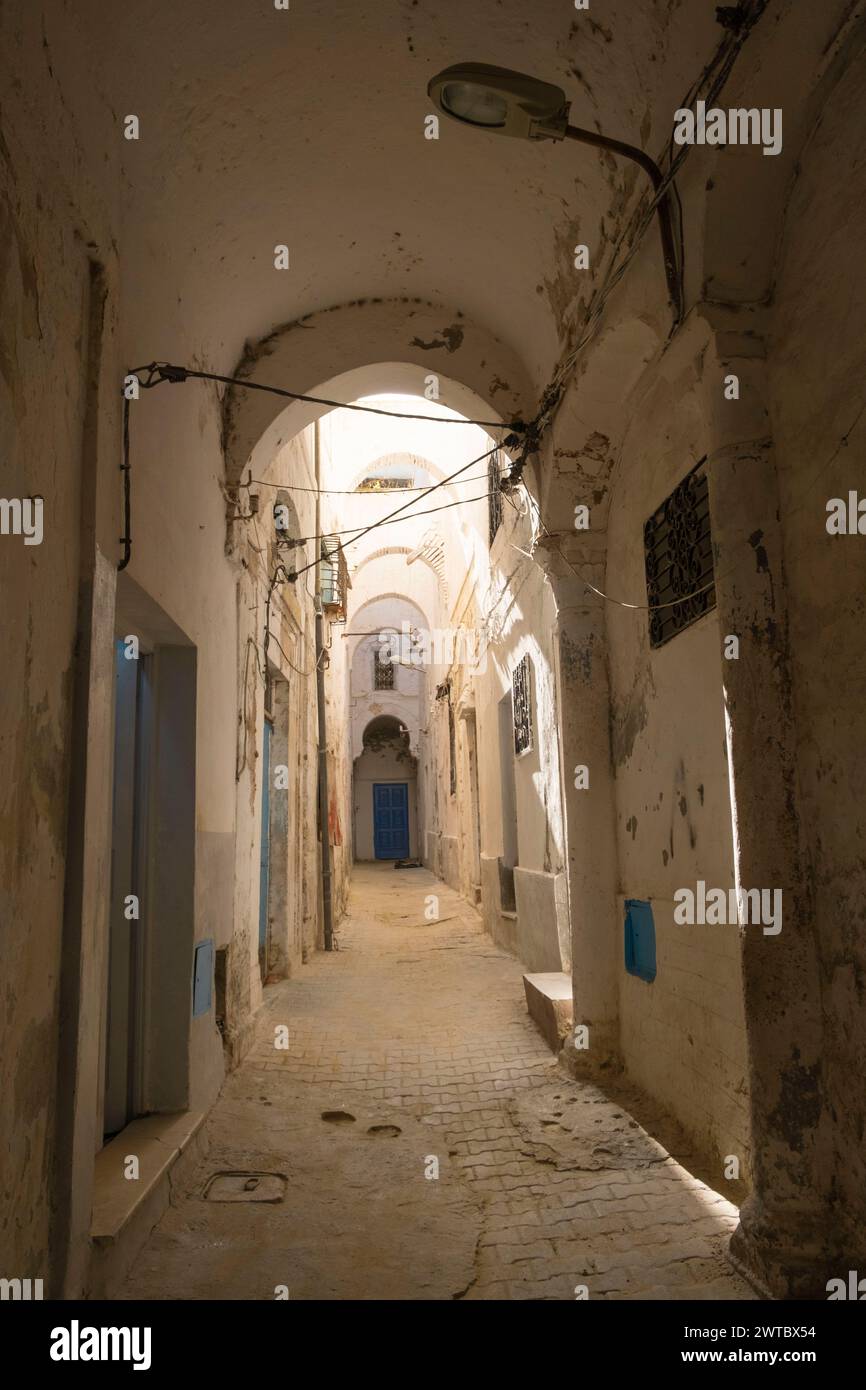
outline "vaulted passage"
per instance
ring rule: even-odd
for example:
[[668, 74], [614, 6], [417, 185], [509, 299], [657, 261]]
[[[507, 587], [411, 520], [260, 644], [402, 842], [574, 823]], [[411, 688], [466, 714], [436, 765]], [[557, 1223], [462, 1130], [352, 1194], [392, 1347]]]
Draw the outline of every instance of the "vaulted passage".
[[0, 6], [0, 1163], [0, 1294], [84, 1300], [812, 1300], [859, 1298], [866, 1287], [866, 835], [864, 831], [866, 310], [866, 17], [851, 0], [745, 0], [738, 5], [503, 0], [359, 3], [155, 0], [143, 6], [11, 0]]

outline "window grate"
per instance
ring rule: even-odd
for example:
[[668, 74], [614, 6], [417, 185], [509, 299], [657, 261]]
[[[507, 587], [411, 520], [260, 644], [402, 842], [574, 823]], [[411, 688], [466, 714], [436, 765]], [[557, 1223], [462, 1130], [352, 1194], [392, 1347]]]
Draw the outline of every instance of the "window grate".
[[491, 546], [502, 522], [503, 505], [502, 494], [500, 488], [500, 471], [499, 458], [498, 453], [492, 455], [488, 463], [488, 484], [489, 492], [488, 496], [489, 510], [489, 542]]
[[519, 755], [532, 747], [531, 680], [530, 656], [526, 654], [516, 667], [513, 674], [512, 691], [515, 753]]
[[374, 650], [373, 659], [374, 690], [393, 690], [395, 686], [395, 666], [388, 648]]
[[705, 472], [691, 471], [646, 522], [644, 528], [645, 566], [648, 602], [651, 606], [649, 617], [650, 644], [654, 648], [660, 647], [715, 607], [715, 595], [707, 477]]
[[348, 569], [344, 552], [337, 538], [332, 536], [321, 537], [320, 548], [320, 580], [322, 604], [326, 610], [334, 610], [328, 615], [333, 618], [336, 612], [345, 617], [345, 604], [348, 587]]

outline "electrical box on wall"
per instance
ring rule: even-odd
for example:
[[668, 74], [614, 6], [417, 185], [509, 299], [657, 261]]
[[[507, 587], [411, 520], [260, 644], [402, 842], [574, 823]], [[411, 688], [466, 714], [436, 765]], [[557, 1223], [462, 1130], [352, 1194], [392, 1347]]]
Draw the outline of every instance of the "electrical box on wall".
[[210, 1011], [212, 1003], [212, 990], [214, 955], [214, 943], [211, 938], [197, 944], [194, 951], [193, 994], [193, 1017], [206, 1014]]
[[634, 900], [625, 900], [624, 935], [625, 965], [627, 972], [647, 982], [652, 982], [656, 976], [656, 948], [654, 919], [650, 901]]

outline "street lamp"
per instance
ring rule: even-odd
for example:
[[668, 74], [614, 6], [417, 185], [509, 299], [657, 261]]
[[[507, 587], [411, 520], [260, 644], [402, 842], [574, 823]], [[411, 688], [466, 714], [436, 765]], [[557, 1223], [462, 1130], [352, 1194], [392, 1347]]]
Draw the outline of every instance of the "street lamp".
[[[428, 85], [428, 94], [443, 114], [463, 124], [491, 132], [529, 140], [550, 139], [555, 140], [570, 139], [605, 149], [636, 162], [648, 174], [656, 194], [663, 183], [663, 175], [655, 161], [640, 148], [598, 133], [569, 125], [568, 116], [570, 105], [562, 88], [520, 73], [486, 64], [460, 63], [447, 68], [432, 78]], [[677, 322], [682, 316], [682, 295], [678, 271], [670, 193], [667, 189], [657, 203], [657, 207], [668, 291]]]

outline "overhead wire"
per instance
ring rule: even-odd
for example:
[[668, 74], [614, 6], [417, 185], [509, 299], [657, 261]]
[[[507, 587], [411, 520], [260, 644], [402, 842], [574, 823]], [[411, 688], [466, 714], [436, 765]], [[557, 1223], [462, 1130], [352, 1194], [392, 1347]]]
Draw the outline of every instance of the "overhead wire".
[[[536, 448], [564, 396], [565, 381], [571, 374], [581, 351], [594, 336], [609, 297], [640, 248], [658, 204], [672, 186], [677, 201], [679, 242], [677, 274], [682, 287], [685, 255], [682, 204], [674, 179], [690, 148], [684, 145], [677, 156], [672, 159], [673, 133], [667, 147], [669, 167], [641, 214], [640, 205], [620, 238], [608, 276], [588, 308], [582, 336], [557, 367], [542, 394], [539, 409], [531, 423], [518, 420], [510, 422], [468, 419], [462, 416], [434, 416], [324, 398], [242, 378], [156, 361], [130, 370], [142, 389], [150, 389], [164, 382], [181, 383], [191, 378], [270, 393], [290, 400], [404, 420], [451, 424], [469, 424], [488, 430], [507, 430], [513, 436], [524, 435], [521, 459], [513, 464], [508, 476], [513, 485], [519, 484], [528, 453]], [[694, 98], [706, 80], [708, 99], [713, 99], [725, 83], [742, 46], [766, 5], [759, 0], [737, 36], [721, 44], [690, 90], [688, 101]], [[123, 452], [125, 534], [121, 539], [125, 552], [118, 568], [125, 568], [129, 562], [131, 549], [130, 520], [129, 402], [124, 391]], [[411, 503], [407, 503], [338, 547], [339, 552], [373, 530], [390, 522]], [[563, 557], [566, 563], [599, 596], [627, 607], [643, 608], [608, 597], [582, 575]], [[636, 228], [630, 249], [619, 266], [615, 258], [636, 221]], [[427, 490], [410, 489], [424, 496], [458, 477], [466, 469], [461, 469]], [[318, 563], [318, 558], [291, 574], [291, 583]], [[496, 447], [471, 462], [478, 462], [496, 452]], [[284, 485], [287, 490], [320, 490]], [[554, 538], [542, 521], [539, 525], [550, 538]], [[500, 487], [500, 492], [508, 498], [509, 488]], [[279, 486], [256, 480], [258, 486]], [[337, 495], [339, 490], [321, 490]], [[311, 537], [317, 544], [323, 538]]]
[[[486, 429], [502, 429], [525, 436], [522, 460], [512, 469], [514, 480], [518, 481], [530, 447], [536, 447], [563, 398], [566, 380], [571, 374], [580, 352], [593, 337], [610, 295], [639, 249], [658, 204], [672, 186], [678, 209], [678, 256], [677, 275], [682, 289], [685, 255], [682, 202], [674, 180], [691, 147], [684, 145], [672, 159], [673, 131], [667, 145], [669, 167], [641, 215], [639, 203], [631, 222], [620, 237], [608, 275], [587, 310], [582, 336], [558, 365], [541, 395], [539, 409], [531, 422], [471, 420], [461, 416], [434, 416], [393, 410], [315, 396], [234, 376], [229, 376], [154, 360], [126, 373], [137, 378], [142, 389], [151, 389], [165, 381], [178, 384], [192, 378], [274, 394], [290, 400], [402, 419], [448, 424], [471, 424]], [[687, 106], [705, 86], [708, 101], [712, 101], [724, 85], [749, 34], [766, 7], [767, 0], [754, 0], [728, 37], [719, 46], [690, 89], [683, 103]], [[118, 569], [128, 566], [131, 552], [130, 513], [129, 402], [124, 390], [123, 454], [125, 533], [121, 540], [125, 550]], [[631, 246], [622, 263], [616, 266], [616, 254], [637, 224]]]
[[[484, 500], [492, 495], [491, 490], [471, 498], [465, 498], [432, 508], [413, 513], [409, 513], [405, 516], [391, 519], [387, 518], [366, 530], [376, 529], [378, 525], [396, 524], [432, 514], [458, 506], [467, 506], [477, 501]], [[357, 531], [361, 531], [362, 527], [353, 527], [330, 531], [319, 535], [313, 535], [297, 539], [295, 543], [301, 545], [313, 541], [327, 540], [344, 535], [352, 535]]]
[[[418, 492], [426, 491], [426, 484], [415, 487], [335, 489], [325, 488], [318, 489], [314, 487], [253, 478], [238, 483], [238, 489], [246, 490], [253, 486], [269, 487], [281, 491], [299, 491], [324, 495], [386, 497], [395, 493]], [[486, 480], [488, 475], [472, 475], [468, 478], [460, 479], [461, 483]]]
[[[433, 416], [407, 412], [399, 412], [347, 402], [336, 401], [248, 380], [202, 371], [155, 360], [149, 364], [129, 369], [126, 378], [135, 377], [141, 389], [149, 390], [165, 382], [182, 383], [191, 378], [218, 382], [266, 392], [290, 399], [323, 405], [335, 409], [349, 409], [398, 419], [469, 425], [485, 429], [508, 430], [508, 434], [504, 440], [434, 485], [418, 490], [418, 499], [454, 481], [476, 463], [488, 458], [502, 446], [518, 447], [520, 434], [524, 436], [524, 446], [520, 461], [512, 466], [510, 476], [519, 477], [530, 443], [535, 437], [535, 427], [522, 421], [502, 422], [471, 419], [461, 416]], [[129, 517], [130, 497], [129, 399], [124, 381], [123, 458], [120, 466], [124, 476], [124, 488], [126, 527], [121, 542], [124, 546], [124, 554], [118, 568], [125, 568], [130, 559], [131, 543]], [[362, 531], [356, 540], [410, 506], [409, 501], [387, 517]], [[316, 559], [292, 574], [291, 583], [319, 561]], [[250, 487], [251, 481], [238, 486]], [[250, 519], [242, 515], [233, 519]], [[259, 485], [279, 485], [260, 482]], [[464, 499], [469, 502], [481, 499]]]
[[249, 658], [250, 646], [256, 651], [256, 643], [252, 635], [248, 635], [245, 647], [245, 656], [242, 683], [242, 700], [241, 723], [243, 731], [242, 757], [236, 752], [236, 782], [240, 780], [241, 775], [247, 763], [248, 728], [247, 723], [247, 704], [249, 681]]
[[131, 556], [131, 521], [130, 438], [130, 400], [124, 390], [122, 420], [122, 458], [120, 466], [123, 478], [124, 533], [119, 542], [124, 548], [122, 557], [117, 566], [118, 573], [128, 566]]
[[274, 632], [269, 629], [269, 640], [275, 643], [288, 665], [299, 675], [306, 678], [314, 674], [318, 667], [321, 658], [317, 659], [309, 670], [304, 670], [298, 667], [288, 655]]
[[[382, 519], [365, 527], [350, 540], [339, 544], [329, 557], [333, 559], [335, 555], [343, 551], [350, 545], [355, 544], [366, 535], [384, 525], [388, 524], [414, 504], [420, 497], [406, 502]], [[448, 484], [455, 478], [479, 462], [497, 452], [500, 446], [495, 446], [483, 454], [474, 458], [446, 478], [428, 488], [420, 496], [425, 496]], [[315, 559], [307, 565], [289, 575], [289, 582], [293, 582], [308, 569], [313, 568], [319, 561]], [[413, 516], [421, 516], [456, 505], [463, 505], [475, 499], [465, 499], [460, 503], [451, 503], [442, 508], [436, 508], [414, 513]]]
[[[564, 555], [561, 544], [557, 544], [555, 549], [569, 569], [595, 594], [607, 602], [626, 609], [638, 611], [653, 611], [673, 607], [704, 594], [722, 580], [727, 578], [739, 568], [741, 562], [739, 558], [705, 585], [673, 600], [652, 604], [640, 604], [620, 599], [601, 590]], [[866, 411], [866, 402], [864, 402], [826, 460], [807, 481], [796, 503], [785, 511], [787, 518], [797, 515], [805, 504], [807, 495], [836, 459], [842, 448], [847, 447], [850, 437]], [[753, 554], [757, 543], [751, 537], [744, 537], [734, 544], [733, 550], [742, 551], [747, 544]], [[542, 528], [548, 539], [559, 542], [572, 533], [551, 532], [542, 522]], [[703, 457], [689, 472], [694, 472], [701, 467], [709, 467], [712, 461]]]
[[[356, 402], [348, 402], [319, 397], [243, 378], [218, 374], [159, 361], [154, 362], [131, 369], [128, 375], [138, 376], [141, 389], [151, 389], [165, 381], [172, 383], [181, 383], [191, 378], [204, 380], [274, 394], [291, 400], [321, 405], [334, 409], [344, 409], [398, 419], [462, 425], [473, 425], [486, 429], [501, 429], [519, 433], [527, 428], [523, 421], [510, 422], [470, 419], [461, 415], [439, 416], [416, 413], [392, 411], [381, 407], [366, 406]], [[148, 373], [146, 380], [141, 381], [139, 373]]]

